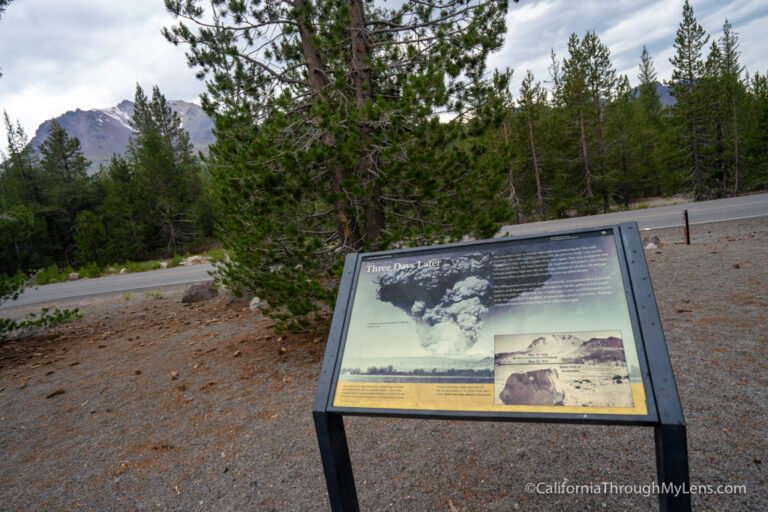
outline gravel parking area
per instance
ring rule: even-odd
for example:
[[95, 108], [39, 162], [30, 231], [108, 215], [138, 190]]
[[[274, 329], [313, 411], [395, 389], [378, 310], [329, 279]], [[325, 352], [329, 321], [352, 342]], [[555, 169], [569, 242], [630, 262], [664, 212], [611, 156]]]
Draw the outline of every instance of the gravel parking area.
[[[162, 298], [109, 296], [92, 298], [78, 304], [86, 313], [79, 321], [44, 334], [0, 344], [0, 510], [154, 510], [315, 511], [329, 508], [311, 413], [324, 345], [324, 334], [279, 337], [270, 330], [271, 321], [224, 297], [189, 305], [180, 304], [181, 288], [163, 289]], [[694, 510], [768, 510], [768, 414], [768, 217], [694, 226], [691, 246], [681, 244], [681, 230], [667, 229], [643, 234], [661, 238], [660, 247], [646, 251], [688, 428], [688, 446], [692, 484], [746, 485], [746, 494], [702, 494], [692, 496]], [[345, 419], [361, 509], [379, 511], [658, 510], [657, 496], [621, 493], [580, 495], [528, 493], [526, 483], [649, 485], [655, 481], [653, 430], [635, 427], [413, 420], [352, 417]]]

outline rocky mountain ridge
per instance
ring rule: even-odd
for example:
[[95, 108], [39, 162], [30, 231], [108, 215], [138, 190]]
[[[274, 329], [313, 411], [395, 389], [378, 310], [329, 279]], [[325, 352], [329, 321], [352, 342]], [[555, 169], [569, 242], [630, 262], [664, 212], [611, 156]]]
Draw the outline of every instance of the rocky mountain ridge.
[[532, 341], [526, 349], [519, 351], [496, 353], [495, 362], [503, 364], [505, 360], [522, 356], [536, 356], [544, 354], [551, 356], [557, 356], [560, 363], [581, 364], [591, 361], [597, 363], [608, 362], [618, 362], [625, 363], [625, 357], [622, 340], [614, 336], [609, 336], [602, 338], [593, 337], [588, 340], [584, 340], [576, 336], [568, 334], [553, 334], [539, 337]]
[[[106, 165], [114, 154], [124, 154], [132, 132], [131, 121], [134, 109], [134, 102], [125, 100], [110, 108], [84, 110], [78, 109], [67, 112], [55, 118], [66, 131], [68, 135], [79, 139], [84, 156], [91, 161], [90, 172], [96, 172], [101, 164]], [[179, 100], [171, 100], [167, 103], [180, 116], [184, 129], [188, 132], [195, 151], [206, 153], [209, 145], [214, 143], [213, 122], [197, 104]], [[36, 151], [47, 137], [50, 131], [51, 120], [40, 124], [30, 144]]]

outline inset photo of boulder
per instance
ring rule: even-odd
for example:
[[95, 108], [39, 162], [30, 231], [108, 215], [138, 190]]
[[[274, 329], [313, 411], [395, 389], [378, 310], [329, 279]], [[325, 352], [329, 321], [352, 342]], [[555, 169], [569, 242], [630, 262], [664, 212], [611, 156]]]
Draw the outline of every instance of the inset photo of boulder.
[[494, 372], [494, 402], [499, 405], [614, 407], [632, 407], [634, 403], [621, 332], [617, 331], [591, 331], [589, 332], [499, 335], [495, 336]]

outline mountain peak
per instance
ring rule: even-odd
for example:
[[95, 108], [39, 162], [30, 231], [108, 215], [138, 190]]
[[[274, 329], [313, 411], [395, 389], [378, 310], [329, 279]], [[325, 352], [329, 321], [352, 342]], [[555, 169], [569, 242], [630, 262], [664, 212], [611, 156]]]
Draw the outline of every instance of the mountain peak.
[[[113, 155], [125, 153], [133, 130], [131, 123], [135, 103], [126, 99], [112, 107], [98, 109], [84, 110], [77, 108], [73, 111], [69, 111], [55, 118], [70, 137], [77, 137], [80, 142], [83, 154], [91, 163], [90, 172], [96, 172], [101, 164], [107, 165]], [[195, 151], [207, 152], [209, 145], [214, 143], [213, 122], [197, 104], [180, 100], [171, 100], [167, 103], [180, 116], [184, 129], [188, 132]], [[29, 144], [37, 151], [50, 132], [51, 121], [49, 120], [41, 124]]]

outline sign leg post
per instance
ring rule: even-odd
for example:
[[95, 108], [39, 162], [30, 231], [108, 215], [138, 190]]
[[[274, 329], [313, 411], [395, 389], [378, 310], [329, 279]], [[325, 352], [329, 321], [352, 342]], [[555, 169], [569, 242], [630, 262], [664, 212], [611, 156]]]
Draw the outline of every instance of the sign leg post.
[[660, 487], [659, 504], [661, 512], [691, 512], [691, 497], [689, 491], [689, 472], [687, 450], [686, 425], [660, 424], [654, 427], [655, 433], [657, 472], [658, 483]]
[[349, 452], [342, 416], [321, 411], [313, 411], [314, 419], [329, 496], [331, 508], [334, 512], [358, 512], [359, 508]]

